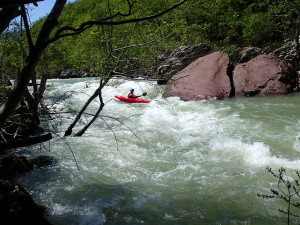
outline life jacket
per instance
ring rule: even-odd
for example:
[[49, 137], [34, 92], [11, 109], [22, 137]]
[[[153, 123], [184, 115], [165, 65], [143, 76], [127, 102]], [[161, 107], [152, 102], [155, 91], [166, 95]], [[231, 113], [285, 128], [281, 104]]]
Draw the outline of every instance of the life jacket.
[[129, 93], [127, 97], [132, 99], [133, 98], [137, 98], [137, 96], [131, 93]]

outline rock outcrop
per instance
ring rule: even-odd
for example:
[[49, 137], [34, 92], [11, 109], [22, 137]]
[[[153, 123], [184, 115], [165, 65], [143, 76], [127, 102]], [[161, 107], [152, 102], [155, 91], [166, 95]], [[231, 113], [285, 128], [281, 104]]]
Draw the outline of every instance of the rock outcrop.
[[297, 80], [296, 82], [297, 76], [296, 72], [292, 70], [292, 65], [286, 61], [282, 60], [270, 55], [260, 55], [246, 63], [238, 64], [235, 68], [233, 72], [233, 78], [236, 96], [252, 96], [257, 95], [261, 96], [276, 95], [284, 95], [292, 92], [296, 86]]
[[240, 53], [240, 58], [239, 63], [244, 63], [249, 61], [254, 58], [258, 56], [258, 55], [265, 54], [265, 53], [262, 49], [255, 47], [247, 47], [243, 49]]
[[287, 41], [284, 45], [274, 51], [269, 55], [271, 55], [275, 56], [283, 60], [286, 60], [292, 63], [295, 70], [300, 70], [300, 65], [299, 58], [297, 61], [297, 56], [296, 45], [295, 41]]
[[229, 97], [232, 90], [230, 79], [227, 74], [227, 70], [229, 65], [229, 56], [225, 53], [218, 51], [203, 57], [201, 57], [196, 60], [184, 69], [172, 77], [168, 82], [164, 96], [168, 97], [171, 96], [177, 96], [184, 100], [193, 100], [216, 99], [223, 99]]
[[19, 157], [12, 156], [1, 158], [0, 163], [0, 212], [1, 224], [15, 224], [48, 225], [52, 225], [46, 218], [47, 213], [47, 209], [35, 203], [32, 198], [26, 190], [21, 187], [17, 184], [11, 181], [14, 176], [21, 173], [28, 172], [34, 168], [49, 165], [53, 162], [53, 158], [45, 156], [41, 156], [30, 161], [29, 161], [24, 157]]
[[16, 175], [31, 171], [34, 168], [38, 168], [49, 165], [54, 162], [53, 158], [46, 156], [40, 156], [29, 161], [23, 156], [16, 157], [14, 156], [8, 156], [10, 157], [5, 157], [0, 160], [0, 179], [9, 179], [15, 176]]
[[68, 69], [61, 71], [60, 76], [61, 79], [78, 78], [90, 77], [94, 77], [94, 73], [93, 75], [91, 72], [86, 69], [78, 69], [80, 70], [74, 69]]
[[157, 68], [157, 74], [162, 77], [164, 78], [160, 80], [159, 79], [158, 84], [165, 84], [168, 80], [170, 78], [179, 71], [183, 69], [191, 63], [198, 58], [206, 55], [210, 53], [212, 48], [204, 44], [200, 43], [200, 44], [193, 46], [182, 46], [166, 55], [162, 55], [158, 57], [160, 62]]
[[219, 51], [199, 58], [171, 78], [167, 83], [164, 94], [165, 97], [173, 96], [177, 96], [184, 100], [222, 99], [235, 96], [254, 96], [285, 95], [297, 90], [298, 76], [290, 61], [280, 59], [275, 56], [263, 54], [259, 49], [253, 48], [249, 48], [245, 53], [245, 63], [240, 63], [235, 66], [231, 63], [227, 54]]
[[15, 184], [8, 180], [0, 180], [0, 215], [2, 224], [17, 224], [46, 225], [52, 225], [45, 218], [46, 211], [44, 207], [39, 206], [35, 203], [31, 197], [23, 188], [16, 184]]

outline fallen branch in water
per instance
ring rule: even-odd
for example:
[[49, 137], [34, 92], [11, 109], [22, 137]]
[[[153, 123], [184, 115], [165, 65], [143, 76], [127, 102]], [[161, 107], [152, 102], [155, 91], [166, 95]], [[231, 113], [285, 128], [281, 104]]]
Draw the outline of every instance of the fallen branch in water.
[[35, 144], [44, 142], [49, 140], [52, 139], [52, 134], [50, 133], [43, 133], [34, 136], [30, 136], [25, 138], [16, 139], [11, 141], [5, 142], [0, 142], [0, 149], [2, 150], [6, 150], [14, 148], [21, 147], [29, 146]]

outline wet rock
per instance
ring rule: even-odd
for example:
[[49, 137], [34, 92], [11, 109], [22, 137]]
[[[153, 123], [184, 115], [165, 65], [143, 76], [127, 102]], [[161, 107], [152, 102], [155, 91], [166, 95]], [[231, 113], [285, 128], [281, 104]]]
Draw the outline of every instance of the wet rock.
[[93, 74], [89, 71], [86, 69], [65, 69], [67, 70], [63, 70], [60, 74], [60, 78], [62, 79], [77, 78], [91, 77], [94, 77], [94, 74]]
[[177, 96], [183, 100], [187, 100], [222, 99], [226, 98], [230, 96], [231, 88], [230, 78], [227, 74], [227, 70], [229, 65], [229, 56], [225, 53], [219, 51], [210, 54], [206, 56], [199, 58], [171, 78], [166, 86], [164, 97]]
[[11, 181], [15, 175], [31, 171], [34, 167], [48, 165], [50, 158], [46, 156], [45, 157], [41, 156], [36, 159], [29, 161], [23, 156], [9, 156], [7, 157], [2, 157], [0, 161], [0, 212], [1, 224], [21, 224], [44, 225], [51, 225], [51, 223], [46, 220], [47, 212], [46, 208], [39, 205], [34, 202], [32, 198], [26, 190], [21, 187], [17, 184]]
[[52, 164], [54, 161], [53, 157], [45, 156], [40, 156], [35, 158], [28, 161], [24, 156], [7, 156], [0, 159], [0, 179], [9, 179], [16, 175], [31, 171], [34, 168], [38, 168]]
[[4, 178], [7, 179], [15, 175], [30, 171], [34, 167], [28, 161], [25, 157], [10, 156], [2, 159], [1, 158], [0, 165], [0, 178]]
[[50, 223], [45, 219], [46, 209], [36, 204], [31, 197], [23, 188], [16, 184], [15, 184], [8, 180], [0, 180], [0, 212], [1, 224], [20, 224], [43, 225], [50, 225]]
[[42, 167], [47, 166], [53, 163], [54, 161], [53, 157], [45, 156], [41, 156], [37, 157], [29, 161], [32, 166], [35, 167], [39, 168]]
[[233, 72], [233, 77], [235, 89], [235, 96], [253, 96], [284, 95], [292, 92], [297, 84], [297, 76], [296, 72], [292, 69], [292, 65], [285, 60], [281, 60], [276, 57], [269, 55], [260, 55], [246, 63], [238, 64], [235, 68]]

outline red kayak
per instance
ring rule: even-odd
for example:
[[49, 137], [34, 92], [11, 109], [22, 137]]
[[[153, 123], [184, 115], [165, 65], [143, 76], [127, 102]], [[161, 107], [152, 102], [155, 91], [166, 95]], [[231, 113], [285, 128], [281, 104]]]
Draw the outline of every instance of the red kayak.
[[133, 98], [129, 98], [122, 96], [117, 95], [115, 96], [114, 97], [124, 102], [131, 103], [148, 103], [151, 102], [143, 99], [135, 98], [131, 99]]

